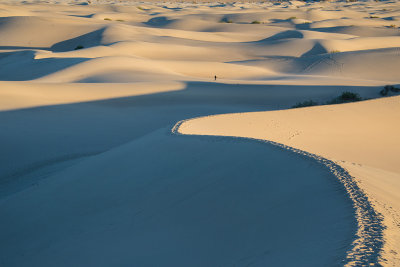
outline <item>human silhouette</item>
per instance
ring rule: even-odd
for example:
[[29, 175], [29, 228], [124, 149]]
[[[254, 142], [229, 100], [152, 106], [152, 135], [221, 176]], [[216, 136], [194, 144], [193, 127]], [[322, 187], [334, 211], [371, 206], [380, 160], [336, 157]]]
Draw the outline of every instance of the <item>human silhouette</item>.
[[216, 74], [214, 77], [214, 78], [216, 82], [217, 77]]

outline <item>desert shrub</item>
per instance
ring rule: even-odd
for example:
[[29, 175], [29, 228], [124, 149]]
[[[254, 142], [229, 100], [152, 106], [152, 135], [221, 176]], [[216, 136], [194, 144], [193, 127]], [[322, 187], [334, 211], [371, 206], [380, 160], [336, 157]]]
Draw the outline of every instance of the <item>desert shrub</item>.
[[125, 22], [125, 20], [119, 19], [115, 20], [119, 22]]
[[392, 24], [387, 27], [391, 28], [396, 28], [396, 25]]
[[108, 21], [112, 21], [112, 19], [108, 18], [104, 18], [104, 20]]
[[81, 45], [79, 45], [75, 47], [74, 50], [77, 50], [82, 49], [85, 47]]
[[335, 98], [330, 101], [328, 101], [328, 104], [336, 104], [352, 102], [361, 101], [362, 99], [359, 94], [347, 91], [345, 92], [344, 92], [339, 96]]
[[261, 22], [257, 20], [255, 20], [250, 23], [252, 24], [261, 24]]
[[291, 17], [289, 17], [288, 20], [295, 19], [297, 19], [297, 17], [293, 16]]
[[140, 7], [142, 6], [137, 6], [138, 9], [144, 11], [144, 8]]
[[306, 100], [308, 101], [299, 102], [292, 106], [292, 108], [297, 108], [306, 107], [319, 105], [317, 104], [319, 103], [312, 100]]
[[330, 53], [340, 53], [342, 51], [338, 50], [334, 50], [330, 51]]
[[396, 93], [400, 92], [400, 88], [397, 88], [391, 85], [386, 85], [380, 92], [381, 95], [384, 96], [388, 95], [389, 92], [393, 92]]
[[379, 18], [380, 17], [376, 16], [371, 15], [370, 17], [371, 19], [375, 18]]
[[233, 23], [233, 21], [232, 20], [227, 18], [223, 18], [223, 20], [222, 18], [220, 22], [223, 23]]

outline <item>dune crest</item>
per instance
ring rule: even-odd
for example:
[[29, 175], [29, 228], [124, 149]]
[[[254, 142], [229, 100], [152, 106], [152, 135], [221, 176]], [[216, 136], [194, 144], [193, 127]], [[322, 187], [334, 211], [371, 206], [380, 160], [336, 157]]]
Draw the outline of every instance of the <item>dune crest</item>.
[[[398, 1], [322, 2], [287, 1], [259, 2], [174, 2], [123, 0], [2, 0], [0, 4], [0, 212], [0, 266], [209, 266], [315, 266], [400, 265], [399, 202], [399, 92], [393, 88], [384, 99], [380, 93], [384, 85], [398, 86], [400, 82], [400, 6]], [[369, 101], [289, 110], [295, 104], [326, 103], [347, 90]], [[292, 151], [279, 149], [271, 144], [285, 146]]]
[[397, 265], [400, 260], [398, 256], [399, 232], [398, 224], [400, 211], [400, 203], [398, 195], [400, 188], [399, 180], [400, 173], [398, 153], [400, 146], [399, 136], [400, 130], [398, 123], [400, 119], [400, 96], [347, 104], [322, 106], [278, 111], [218, 115], [188, 120], [179, 126], [178, 132], [182, 134], [198, 135], [237, 136], [272, 141], [328, 158], [347, 169], [374, 205], [377, 211], [383, 215], [385, 225], [387, 228], [384, 232], [384, 253], [381, 259], [382, 264], [390, 264]]

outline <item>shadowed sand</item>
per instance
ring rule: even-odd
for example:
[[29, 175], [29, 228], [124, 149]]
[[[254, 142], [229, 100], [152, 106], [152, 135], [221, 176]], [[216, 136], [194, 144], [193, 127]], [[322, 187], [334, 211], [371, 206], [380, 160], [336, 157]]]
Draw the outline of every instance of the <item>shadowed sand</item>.
[[313, 153], [333, 160], [346, 169], [349, 173], [355, 177], [360, 187], [364, 191], [379, 213], [383, 215], [386, 230], [384, 231], [385, 243], [383, 259], [396, 263], [399, 259], [396, 252], [398, 250], [399, 238], [398, 223], [400, 210], [398, 192], [400, 191], [399, 182], [400, 174], [398, 153], [400, 146], [398, 138], [400, 131], [398, 124], [400, 120], [400, 106], [399, 97], [392, 97], [383, 99], [347, 104], [277, 111], [220, 115], [194, 119], [183, 123], [179, 128], [179, 132], [186, 134], [236, 136], [268, 140]]
[[[0, 6], [0, 242], [0, 266], [150, 266], [159, 265], [182, 266], [316, 266], [380, 264], [390, 266], [399, 265], [399, 186], [398, 97], [384, 98], [359, 103], [286, 110], [298, 102], [312, 99], [324, 104], [344, 91], [356, 92], [364, 98], [378, 98], [383, 85], [399, 83], [400, 39], [400, 7], [398, 2], [316, 3], [292, 2], [234, 3], [177, 3], [102, 0], [82, 1], [1, 1]], [[291, 147], [292, 152], [275, 147], [278, 143]], [[210, 136], [206, 137], [177, 135], [181, 134]], [[269, 140], [271, 144], [251, 139]]]

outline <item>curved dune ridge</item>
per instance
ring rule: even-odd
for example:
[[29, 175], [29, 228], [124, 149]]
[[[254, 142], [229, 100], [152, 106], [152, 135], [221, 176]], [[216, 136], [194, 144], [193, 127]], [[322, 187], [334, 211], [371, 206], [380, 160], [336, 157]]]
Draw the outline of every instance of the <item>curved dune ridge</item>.
[[[395, 266], [400, 264], [399, 197], [399, 97], [394, 89], [384, 99], [379, 93], [385, 84], [399, 87], [400, 78], [400, 6], [398, 2], [324, 2], [308, 3], [299, 1], [246, 3], [233, 2], [149, 2], [105, 0], [0, 1], [0, 251], [0, 266], [312, 266], [357, 266], [372, 265]], [[364, 99], [379, 99], [347, 104], [288, 109], [297, 103], [309, 100], [326, 103], [346, 91], [357, 93]]]
[[[355, 227], [351, 204], [343, 196], [342, 189], [336, 178], [318, 164], [301, 157], [281, 151], [264, 144], [240, 141], [186, 138], [172, 136], [164, 128], [108, 152], [82, 160], [67, 169], [49, 177], [38, 186], [8, 197], [0, 205], [0, 211], [2, 215], [0, 246], [3, 250], [1, 261], [5, 266], [41, 266], [45, 265], [74, 266], [94, 265], [98, 266], [127, 265], [153, 266], [158, 265], [192, 266], [217, 265], [290, 265], [294, 263], [293, 258], [283, 256], [290, 252], [298, 266], [313, 266], [342, 264]], [[35, 225], [35, 231], [28, 225]]]
[[[381, 214], [377, 213], [369, 201], [368, 198], [349, 174], [346, 170], [332, 161], [317, 155], [313, 154], [278, 143], [264, 139], [254, 138], [248, 135], [245, 137], [252, 140], [263, 141], [274, 145], [308, 157], [316, 160], [327, 167], [339, 180], [343, 185], [353, 203], [358, 223], [358, 229], [355, 241], [353, 241], [352, 248], [347, 251], [346, 259], [344, 261], [345, 265], [352, 266], [361, 266], [368, 265], [372, 262], [377, 262], [379, 258], [383, 244], [383, 233], [384, 227], [382, 223], [383, 218]], [[209, 136], [216, 135], [229, 136], [226, 134], [216, 133], [210, 130], [211, 135], [200, 132], [193, 131], [192, 126], [197, 127], [196, 122], [197, 118], [178, 122], [171, 131], [176, 134], [196, 135]], [[237, 138], [246, 135], [231, 135]], [[192, 120], [196, 121], [192, 124]]]
[[[346, 169], [351, 175], [355, 176], [361, 189], [373, 204], [377, 212], [383, 215], [384, 224], [386, 228], [384, 232], [384, 252], [380, 261], [396, 265], [400, 262], [397, 254], [400, 237], [398, 226], [400, 210], [398, 193], [400, 189], [399, 179], [400, 175], [398, 154], [400, 143], [397, 137], [400, 133], [400, 128], [397, 124], [400, 120], [400, 108], [399, 104], [400, 97], [388, 98], [357, 103], [339, 105], [334, 108], [327, 106], [290, 110], [222, 115], [213, 116], [188, 120], [180, 124], [176, 131], [183, 134], [230, 136], [253, 138], [267, 140], [313, 153], [335, 161]], [[362, 243], [372, 239], [380, 240], [375, 236], [377, 228], [370, 224], [380, 220], [374, 219], [367, 221], [362, 214], [369, 211], [357, 211], [361, 231], [367, 231], [372, 230], [372, 235], [367, 233], [360, 233], [358, 242]], [[355, 246], [355, 252], [365, 256], [370, 248]], [[348, 190], [351, 196], [352, 190]], [[383, 118], [382, 114], [387, 114]]]

